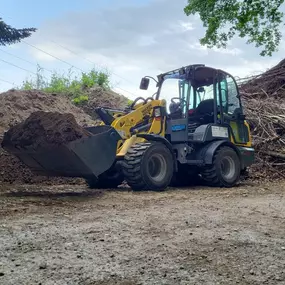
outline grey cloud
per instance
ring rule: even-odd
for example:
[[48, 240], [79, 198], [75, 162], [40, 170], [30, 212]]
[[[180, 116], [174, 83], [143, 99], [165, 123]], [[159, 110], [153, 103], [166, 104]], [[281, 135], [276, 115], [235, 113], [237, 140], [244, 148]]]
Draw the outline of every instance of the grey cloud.
[[[44, 25], [32, 39], [34, 41], [38, 43], [44, 43], [46, 39], [51, 39], [82, 53], [97, 53], [120, 62], [124, 62], [128, 65], [134, 65], [149, 69], [166, 70], [193, 63], [204, 63], [221, 68], [224, 68], [243, 65], [241, 58], [249, 60], [256, 60], [267, 61], [259, 57], [257, 50], [253, 47], [244, 44], [242, 40], [233, 40], [234, 48], [242, 49], [243, 53], [237, 56], [236, 55], [219, 53], [209, 49], [206, 53], [198, 48], [193, 47], [204, 34], [204, 30], [198, 19], [193, 17], [187, 17], [183, 11], [186, 1], [180, 0], [151, 0], [148, 4], [137, 6], [118, 7], [114, 6], [98, 11], [79, 12], [66, 15], [60, 19], [48, 22]], [[192, 24], [195, 29], [186, 31], [178, 30], [179, 21], [184, 21]], [[146, 43], [146, 39], [151, 39], [150, 44], [141, 44], [142, 42]], [[282, 51], [275, 56], [277, 58], [281, 57]]]

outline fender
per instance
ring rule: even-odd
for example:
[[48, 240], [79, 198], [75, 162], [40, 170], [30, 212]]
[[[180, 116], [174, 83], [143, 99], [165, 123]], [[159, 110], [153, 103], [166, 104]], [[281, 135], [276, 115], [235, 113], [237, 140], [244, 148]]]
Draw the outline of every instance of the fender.
[[204, 163], [207, 165], [212, 164], [214, 155], [217, 149], [221, 146], [228, 146], [235, 150], [240, 160], [242, 165], [241, 166], [243, 169], [244, 165], [243, 160], [240, 151], [234, 144], [227, 140], [220, 140], [218, 141], [214, 141], [210, 143], [205, 146], [199, 151], [197, 155], [198, 159], [204, 160]]
[[168, 140], [161, 136], [154, 134], [138, 134], [135, 136], [143, 138], [149, 141], [154, 141], [163, 143], [170, 151], [172, 155], [173, 159], [175, 172], [176, 172], [178, 171], [178, 167], [177, 160], [176, 156], [171, 144]]

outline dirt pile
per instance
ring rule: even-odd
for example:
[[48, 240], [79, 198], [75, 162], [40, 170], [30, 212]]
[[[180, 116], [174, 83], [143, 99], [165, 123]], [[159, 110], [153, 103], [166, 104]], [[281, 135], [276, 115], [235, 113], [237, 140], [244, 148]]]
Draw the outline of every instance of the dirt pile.
[[81, 109], [73, 105], [70, 99], [62, 95], [51, 94], [47, 94], [43, 92], [35, 90], [29, 91], [20, 91], [12, 89], [6, 92], [0, 94], [0, 134], [7, 130], [12, 126], [21, 122], [27, 118], [32, 113], [38, 111], [56, 112], [65, 113], [69, 113], [73, 114], [76, 118], [77, 123], [83, 126], [95, 124], [92, 118]]
[[[27, 91], [10, 90], [0, 94], [0, 142], [2, 142], [4, 133], [6, 131], [11, 127], [23, 122], [25, 120], [34, 112], [45, 111], [49, 112], [68, 113], [73, 114], [76, 119], [76, 123], [82, 126], [94, 125], [94, 120], [81, 109], [73, 105], [69, 99], [63, 95], [47, 94], [37, 90]], [[0, 145], [0, 182], [36, 183], [54, 184], [61, 183], [78, 183], [83, 181], [79, 179], [59, 178], [52, 178], [36, 176], [24, 165], [15, 157], [6, 152]], [[51, 121], [54, 123], [49, 128], [45, 127], [46, 132], [45, 134], [49, 141], [56, 140], [68, 140], [81, 135], [80, 132], [73, 133], [70, 138], [70, 134], [68, 130], [72, 123], [74, 128], [74, 119], [71, 123], [64, 119], [65, 125], [59, 125], [60, 130], [63, 130], [61, 137], [53, 131], [53, 127], [56, 125], [56, 121]], [[27, 145], [31, 142], [31, 138], [36, 135], [41, 129], [34, 129], [34, 126], [41, 122], [46, 126], [50, 121], [46, 121], [40, 120], [35, 122], [30, 119], [36, 117], [31, 117], [28, 121], [30, 130], [29, 132], [25, 132], [24, 137], [21, 133], [21, 128], [16, 135], [16, 143]], [[15, 133], [13, 133], [13, 141], [15, 141]], [[37, 138], [36, 144], [40, 143]], [[67, 119], [70, 120], [70, 114]], [[17, 130], [17, 128], [12, 130]]]
[[12, 127], [4, 136], [3, 145], [11, 145], [17, 148], [31, 149], [46, 148], [52, 148], [81, 138], [90, 136], [91, 134], [83, 128], [78, 125], [73, 115], [69, 113], [62, 114], [58, 112], [49, 112], [40, 111], [32, 113], [24, 122]]
[[100, 107], [104, 107], [118, 109], [124, 109], [127, 107], [128, 103], [128, 99], [125, 97], [116, 93], [111, 90], [105, 90], [101, 87], [95, 87], [86, 91], [86, 95], [88, 95], [88, 100], [87, 104], [82, 105], [81, 107], [84, 111], [86, 113], [92, 117], [93, 119], [97, 119], [96, 113], [94, 111], [95, 108]]
[[[3, 147], [8, 146], [12, 146], [18, 149], [31, 149], [35, 150], [43, 147], [51, 149], [59, 145], [67, 143], [90, 135], [91, 134], [79, 126], [72, 114], [63, 114], [56, 112], [49, 112], [40, 111], [33, 113], [23, 122], [14, 126], [7, 132], [5, 134], [1, 144]], [[42, 183], [44, 182], [48, 184], [67, 183], [72, 184], [82, 182], [82, 179], [60, 178], [49, 178], [36, 176], [22, 163], [16, 157], [12, 156], [3, 150], [0, 154], [0, 173], [3, 182], [12, 182], [17, 181], [27, 183]]]
[[265, 72], [240, 85], [241, 96], [249, 124], [250, 124], [252, 132], [254, 145], [256, 152], [256, 164], [252, 167], [251, 176], [258, 178], [267, 178], [271, 179], [280, 178], [285, 178], [285, 93], [285, 60], [282, 60], [279, 64]]
[[[0, 148], [0, 182], [11, 183], [16, 183], [23, 184], [21, 183], [34, 184], [52, 185], [59, 184], [83, 184], [84, 180], [77, 178], [68, 178], [52, 177], [38, 176], [33, 174], [28, 167], [27, 167], [16, 157], [8, 153], [2, 148]], [[0, 145], [2, 141], [2, 139], [0, 136]]]

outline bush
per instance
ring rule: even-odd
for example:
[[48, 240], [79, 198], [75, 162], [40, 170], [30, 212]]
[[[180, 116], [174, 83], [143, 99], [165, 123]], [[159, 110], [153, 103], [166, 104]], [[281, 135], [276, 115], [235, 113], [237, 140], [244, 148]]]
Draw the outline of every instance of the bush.
[[88, 72], [83, 72], [77, 76], [72, 76], [71, 68], [67, 75], [53, 72], [49, 80], [42, 74], [42, 69], [38, 66], [36, 78], [26, 79], [22, 85], [19, 89], [26, 90], [30, 90], [35, 89], [43, 91], [48, 93], [65, 94], [71, 97], [72, 102], [76, 104], [80, 104], [88, 102], [88, 97], [85, 92], [85, 90], [97, 86], [99, 86], [106, 90], [110, 90], [110, 74], [107, 72], [97, 71], [93, 68]]
[[85, 103], [88, 102], [88, 96], [86, 95], [80, 95], [80, 96], [73, 99], [72, 100], [73, 103], [77, 105], [80, 105]]

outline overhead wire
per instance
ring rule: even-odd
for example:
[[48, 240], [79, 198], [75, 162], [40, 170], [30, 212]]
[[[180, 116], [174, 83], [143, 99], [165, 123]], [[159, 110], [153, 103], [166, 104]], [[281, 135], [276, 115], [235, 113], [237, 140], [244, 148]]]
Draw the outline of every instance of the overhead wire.
[[11, 82], [4, 79], [0, 78], [0, 81], [10, 84], [14, 86], [17, 86], [15, 84]]
[[44, 50], [37, 47], [36, 46], [26, 42], [26, 41], [23, 40], [22, 42], [42, 52], [62, 62], [70, 66], [71, 67], [72, 67], [81, 71], [81, 72], [85, 72], [83, 70], [71, 64], [64, 60], [60, 59], [60, 58], [53, 55], [45, 51]]
[[[81, 71], [81, 72], [85, 72], [82, 69], [77, 67], [58, 57], [42, 49], [37, 47], [34, 45], [29, 43], [24, 40], [22, 40], [23, 43], [37, 50], [54, 58], [59, 61], [68, 65], [71, 67]], [[2, 59], [0, 59], [1, 61], [6, 63], [19, 69], [21, 69], [29, 73], [33, 74], [37, 76], [37, 74], [36, 73], [24, 68], [12, 63]], [[92, 61], [65, 47], [53, 41], [51, 41], [58, 45], [67, 50], [68, 50], [79, 57], [81, 57], [88, 61], [89, 62], [95, 65], [98, 65]], [[20, 57], [14, 55], [1, 49], [3, 52], [13, 56], [19, 59], [27, 62], [31, 64], [35, 64], [31, 62]], [[118, 87], [115, 88], [117, 89], [130, 94], [136, 96], [135, 94], [125, 89]], [[133, 84], [132, 82], [125, 78], [113, 72], [110, 73]], [[43, 69], [51, 72], [53, 72], [45, 68], [41, 68]], [[46, 78], [45, 76], [42, 77]]]
[[[32, 71], [27, 69], [15, 64], [5, 60], [1, 59], [0, 60], [1, 61], [9, 65], [17, 68], [32, 74], [36, 76], [38, 76], [38, 74], [36, 74], [36, 73]], [[41, 75], [42, 77], [48, 80], [49, 79], [45, 76], [43, 75]]]
[[[37, 64], [28, 60], [24, 59], [23, 58], [13, 54], [2, 49], [0, 49], [0, 51], [9, 55], [16, 58], [21, 60], [32, 65], [36, 66]], [[52, 71], [44, 67], [40, 67], [43, 69], [51, 73], [52, 73]]]
[[[44, 51], [44, 50], [37, 47], [33, 45], [28, 43], [24, 40], [22, 42], [44, 53], [62, 62], [67, 64], [72, 67], [73, 67], [81, 71], [81, 72], [85, 72], [82, 69], [75, 66], [63, 60], [58, 57], [55, 56], [48, 52]], [[136, 96], [135, 94], [125, 89], [119, 87], [115, 87], [119, 90], [123, 91], [132, 95]], [[53, 42], [65, 49], [69, 50], [71, 52], [80, 57], [80, 55], [69, 49], [60, 45], [53, 41], [51, 42]], [[84, 58], [86, 60], [90, 62], [95, 65], [97, 65], [97, 64], [93, 62], [88, 59]], [[125, 80], [127, 80], [126, 79], [118, 75], [116, 75], [116, 76], [120, 77]], [[113, 74], [115, 75], [115, 73], [111, 73]], [[133, 83], [129, 81], [129, 82], [133, 84]]]
[[[72, 53], [79, 57], [80, 57], [85, 60], [94, 65], [101, 66], [102, 68], [102, 65], [100, 65], [81, 55], [66, 47], [52, 40], [50, 41], [57, 45], [66, 50], [67, 50]], [[132, 82], [128, 79], [114, 72], [109, 72], [112, 74], [132, 84], [135, 84]]]
[[0, 59], [0, 61], [4, 62], [5, 63], [15, 67], [19, 69], [21, 69], [25, 71], [33, 74], [37, 76], [38, 75], [34, 72], [24, 68], [12, 63], [2, 59]]

